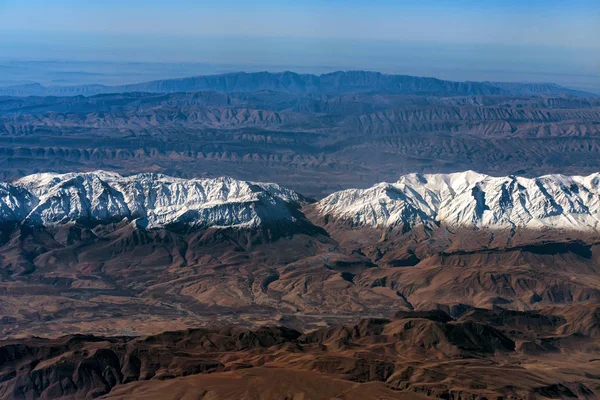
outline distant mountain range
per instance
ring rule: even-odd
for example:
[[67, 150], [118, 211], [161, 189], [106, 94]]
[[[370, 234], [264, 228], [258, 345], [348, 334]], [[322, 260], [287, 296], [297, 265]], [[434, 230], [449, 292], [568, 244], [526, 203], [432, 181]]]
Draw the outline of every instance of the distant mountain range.
[[187, 93], [120, 93], [89, 96], [3, 96], [0, 101], [0, 180], [13, 180], [42, 171], [65, 173], [102, 169], [127, 173], [157, 172], [182, 178], [212, 177], [225, 175], [246, 181], [274, 181], [317, 199], [342, 189], [368, 187], [378, 182], [395, 182], [398, 176], [413, 172], [432, 173], [476, 170], [495, 176], [517, 174], [530, 177], [552, 173], [587, 175], [598, 171], [600, 148], [600, 97], [484, 95], [457, 96], [419, 95], [373, 92], [337, 94], [298, 94], [270, 91], [227, 93], [213, 90]]
[[563, 96], [594, 96], [593, 94], [567, 88], [550, 83], [508, 83], [486, 82], [456, 82], [427, 77], [418, 77], [403, 75], [391, 75], [368, 71], [341, 71], [319, 75], [295, 73], [287, 71], [278, 73], [263, 72], [249, 73], [242, 72], [153, 81], [149, 82], [117, 86], [91, 85], [65, 86], [44, 86], [38, 83], [12, 86], [0, 88], [0, 95], [15, 96], [73, 96], [82, 95], [87, 96], [105, 93], [141, 92], [162, 93], [214, 91], [230, 93], [237, 92], [246, 93], [264, 91], [271, 91], [295, 94], [333, 94], [377, 92], [382, 93], [436, 95], [441, 96], [489, 95], [512, 95], [521, 96], [540, 95]]

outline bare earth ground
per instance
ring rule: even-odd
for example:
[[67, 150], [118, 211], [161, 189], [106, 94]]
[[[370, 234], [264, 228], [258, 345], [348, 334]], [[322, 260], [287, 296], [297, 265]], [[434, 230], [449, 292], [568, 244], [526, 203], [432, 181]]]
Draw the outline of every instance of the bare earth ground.
[[600, 394], [599, 358], [600, 316], [597, 304], [543, 313], [472, 309], [454, 318], [441, 311], [421, 312], [400, 311], [393, 319], [370, 319], [339, 327], [323, 328], [303, 334], [295, 330], [277, 327], [248, 330], [241, 328], [198, 329], [166, 333], [142, 338], [122, 337], [68, 336], [55, 339], [17, 339], [0, 343], [0, 398], [78, 398], [103, 396], [107, 398], [220, 399], [309, 399], [328, 398], [351, 399], [367, 398], [414, 399], [430, 397], [475, 399], [508, 397], [515, 398], [594, 398]]
[[[367, 231], [353, 232], [325, 224], [328, 234], [292, 234], [269, 242], [275, 232], [214, 230], [184, 232], [134, 229], [131, 223], [95, 226], [96, 236], [86, 234], [86, 227], [75, 224], [51, 230], [17, 227], [6, 236], [0, 255], [5, 264], [0, 302], [2, 332], [5, 339], [0, 346], [0, 398], [88, 398], [100, 396], [147, 398], [265, 399], [270, 398], [418, 398], [422, 396], [448, 398], [595, 398], [600, 391], [600, 330], [598, 245], [593, 237], [578, 237], [565, 233], [545, 240], [527, 231], [504, 239], [494, 236], [503, 246], [481, 248], [479, 242], [493, 243], [479, 235], [438, 230], [424, 241], [417, 229], [405, 234]], [[77, 332], [86, 336], [58, 336]], [[264, 328], [277, 325], [290, 328]]]

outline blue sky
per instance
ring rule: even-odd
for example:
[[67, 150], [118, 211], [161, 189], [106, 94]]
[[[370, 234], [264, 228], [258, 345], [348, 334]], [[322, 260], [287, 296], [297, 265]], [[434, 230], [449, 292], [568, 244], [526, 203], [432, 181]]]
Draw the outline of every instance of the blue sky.
[[5, 32], [29, 32], [170, 35], [187, 36], [236, 36], [303, 37], [415, 41], [450, 43], [480, 43], [586, 47], [600, 49], [600, 0], [506, 0], [502, 1], [482, 0], [441, 0], [397, 1], [379, 0], [364, 1], [352, 0], [307, 1], [267, 0], [258, 1], [228, 0], [215, 1], [169, 0], [0, 0], [1, 30]]
[[[365, 68], [412, 73], [422, 70], [426, 73], [440, 75], [436, 70], [475, 71], [532, 74], [538, 71], [550, 74], [576, 74], [587, 76], [600, 74], [600, 0], [421, 0], [417, 1], [357, 0], [302, 1], [274, 0], [247, 1], [237, 0], [0, 0], [0, 58], [198, 62], [264, 65], [324, 65], [343, 68]], [[494, 75], [471, 74], [475, 78]]]

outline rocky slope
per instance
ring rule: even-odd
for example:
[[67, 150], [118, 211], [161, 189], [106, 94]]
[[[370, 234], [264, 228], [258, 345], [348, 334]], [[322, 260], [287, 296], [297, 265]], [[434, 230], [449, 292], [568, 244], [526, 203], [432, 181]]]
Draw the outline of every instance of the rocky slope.
[[382, 183], [367, 189], [354, 189], [337, 192], [318, 202], [315, 207], [319, 214], [330, 219], [349, 221], [353, 227], [372, 227], [376, 228], [401, 227], [408, 229], [417, 225], [444, 226], [451, 228], [482, 228], [504, 230], [526, 229], [533, 230], [560, 229], [568, 231], [595, 232], [600, 229], [600, 174], [581, 176], [548, 175], [535, 178], [527, 178], [515, 176], [503, 177], [493, 177], [470, 171], [451, 174], [412, 174], [403, 176], [395, 183]]
[[30, 175], [12, 183], [3, 183], [0, 187], [2, 196], [0, 200], [0, 220], [4, 223], [15, 223], [46, 226], [81, 221], [87, 221], [102, 224], [124, 220], [135, 220], [138, 225], [153, 228], [179, 224], [194, 227], [258, 227], [262, 224], [276, 222], [294, 224], [294, 208], [298, 208], [305, 200], [294, 192], [276, 185], [238, 181], [230, 178], [185, 180], [173, 178], [158, 174], [143, 174], [123, 177], [115, 173], [98, 171], [89, 173], [51, 174], [47, 173]]
[[[305, 333], [283, 327], [263, 327], [252, 330], [228, 327], [167, 332], [147, 337], [111, 337], [71, 335], [55, 339], [32, 338], [0, 342], [0, 399], [101, 398], [140, 398], [173, 399], [191, 396], [204, 399], [252, 399], [296, 397], [311, 398], [380, 399], [413, 399], [436, 398], [479, 399], [506, 397], [519, 398], [594, 398], [600, 394], [597, 353], [600, 349], [597, 307], [558, 309], [541, 313], [475, 309], [458, 306], [452, 316], [440, 310], [420, 312], [400, 312], [390, 319], [367, 319], [342, 326], [320, 329]], [[572, 328], [577, 316], [584, 315], [588, 322]]]
[[149, 334], [165, 329], [216, 323], [255, 326], [266, 321], [281, 322], [301, 330], [364, 316], [389, 316], [389, 310], [443, 308], [458, 303], [479, 307], [530, 310], [549, 306], [581, 304], [600, 300], [600, 266], [597, 225], [598, 175], [583, 177], [549, 176], [532, 179], [517, 177], [494, 178], [471, 172], [446, 175], [408, 175], [395, 183], [364, 190], [341, 191], [317, 203], [310, 203], [296, 193], [273, 184], [256, 184], [227, 178], [187, 180], [151, 174], [124, 177], [110, 172], [65, 174], [36, 174], [1, 186], [0, 200], [3, 223], [0, 238], [0, 331], [7, 336], [45, 333], [94, 332]]
[[[0, 222], [44, 226], [82, 221], [94, 221], [101, 224], [124, 220], [137, 220], [138, 225], [153, 228], [184, 224], [194, 227], [257, 227], [266, 222], [297, 222], [294, 211], [308, 204], [307, 200], [295, 192], [275, 184], [255, 183], [226, 178], [185, 180], [157, 174], [142, 174], [125, 177], [113, 172], [96, 171], [88, 173], [55, 174], [51, 173], [34, 174], [0, 186]], [[453, 174], [411, 174], [403, 176], [395, 183], [382, 183], [367, 189], [354, 189], [339, 191], [308, 207], [322, 219], [349, 223], [352, 228], [400, 228], [407, 231], [417, 226], [510, 230], [523, 229], [532, 231], [554, 229], [576, 232], [597, 232], [600, 228], [600, 173], [584, 176], [549, 175], [533, 178], [515, 176], [497, 177], [467, 171]]]

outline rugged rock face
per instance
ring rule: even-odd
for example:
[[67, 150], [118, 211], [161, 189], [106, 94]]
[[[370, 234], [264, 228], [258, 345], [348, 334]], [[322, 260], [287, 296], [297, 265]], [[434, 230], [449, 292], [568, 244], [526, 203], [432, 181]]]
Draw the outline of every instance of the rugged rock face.
[[[425, 312], [400, 312], [392, 319], [367, 319], [340, 327], [322, 328], [305, 334], [285, 327], [192, 329], [143, 337], [109, 337], [72, 335], [56, 339], [24, 339], [0, 342], [0, 398], [7, 399], [124, 397], [177, 398], [189, 390], [204, 398], [262, 398], [267, 393], [274, 398], [282, 396], [278, 391], [292, 391], [299, 395], [321, 390], [332, 396], [346, 392], [345, 399], [379, 398], [384, 391], [387, 398], [424, 398], [418, 396], [479, 399], [509, 395], [519, 398], [566, 398], [570, 397], [589, 398], [599, 395], [600, 382], [593, 353], [600, 350], [597, 334], [587, 326], [598, 322], [597, 310], [589, 307], [576, 307], [576, 314], [586, 316], [588, 322], [577, 331], [566, 335], [562, 333], [575, 319], [571, 310], [554, 309], [553, 314], [526, 313], [503, 310], [472, 309], [458, 305], [456, 319], [440, 310]], [[260, 382], [254, 381], [249, 392], [244, 389], [245, 371], [259, 377], [265, 367], [272, 376], [285, 377], [259, 391]], [[295, 387], [294, 382], [306, 375], [312, 378], [302, 387]], [[186, 387], [197, 379], [204, 391]], [[175, 380], [179, 390], [169, 390], [171, 380]], [[231, 393], [231, 386], [242, 392]], [[549, 370], [546, 363], [553, 363], [554, 368]], [[559, 352], [570, 354], [567, 360]], [[363, 393], [362, 385], [370, 388]]]
[[[192, 227], [256, 227], [271, 221], [294, 223], [297, 219], [293, 212], [310, 202], [298, 194], [279, 185], [239, 181], [229, 178], [185, 180], [157, 174], [143, 174], [123, 177], [115, 173], [99, 171], [91, 173], [35, 174], [0, 186], [0, 218], [2, 223], [17, 223], [46, 226], [88, 220], [103, 224], [124, 219], [137, 221], [138, 226], [154, 228], [180, 224]], [[600, 226], [600, 173], [582, 176], [549, 175], [536, 178], [488, 176], [471, 171], [451, 174], [412, 174], [403, 176], [395, 183], [382, 183], [368, 189], [354, 189], [337, 192], [311, 206], [318, 217], [331, 221], [347, 222], [354, 228], [401, 228], [407, 231], [416, 226], [510, 230], [523, 229], [532, 231], [554, 229], [585, 233], [598, 231]]]
[[556, 229], [579, 232], [596, 232], [600, 227], [600, 174], [596, 173], [585, 177], [577, 176], [550, 175], [534, 178], [512, 177], [493, 177], [469, 171], [463, 173], [445, 174], [414, 174], [403, 176], [395, 183], [383, 183], [364, 190], [356, 189], [337, 192], [320, 201], [314, 206], [320, 215], [329, 219], [347, 221], [354, 227], [389, 228], [406, 226], [408, 230], [416, 225], [443, 226], [451, 228], [482, 228], [503, 230], [528, 229], [533, 230]]
[[21, 223], [25, 225], [48, 226], [83, 221], [105, 224], [124, 220], [136, 220], [136, 226], [151, 228], [179, 225], [204, 228], [211, 227], [239, 227], [255, 228], [267, 223], [295, 223], [294, 211], [307, 201], [294, 192], [273, 184], [265, 184], [239, 181], [229, 178], [187, 180], [173, 178], [157, 174], [143, 174], [126, 177], [113, 173], [98, 171], [93, 173], [46, 174], [30, 175], [11, 184], [7, 183], [1, 185], [0, 218], [3, 223]]

